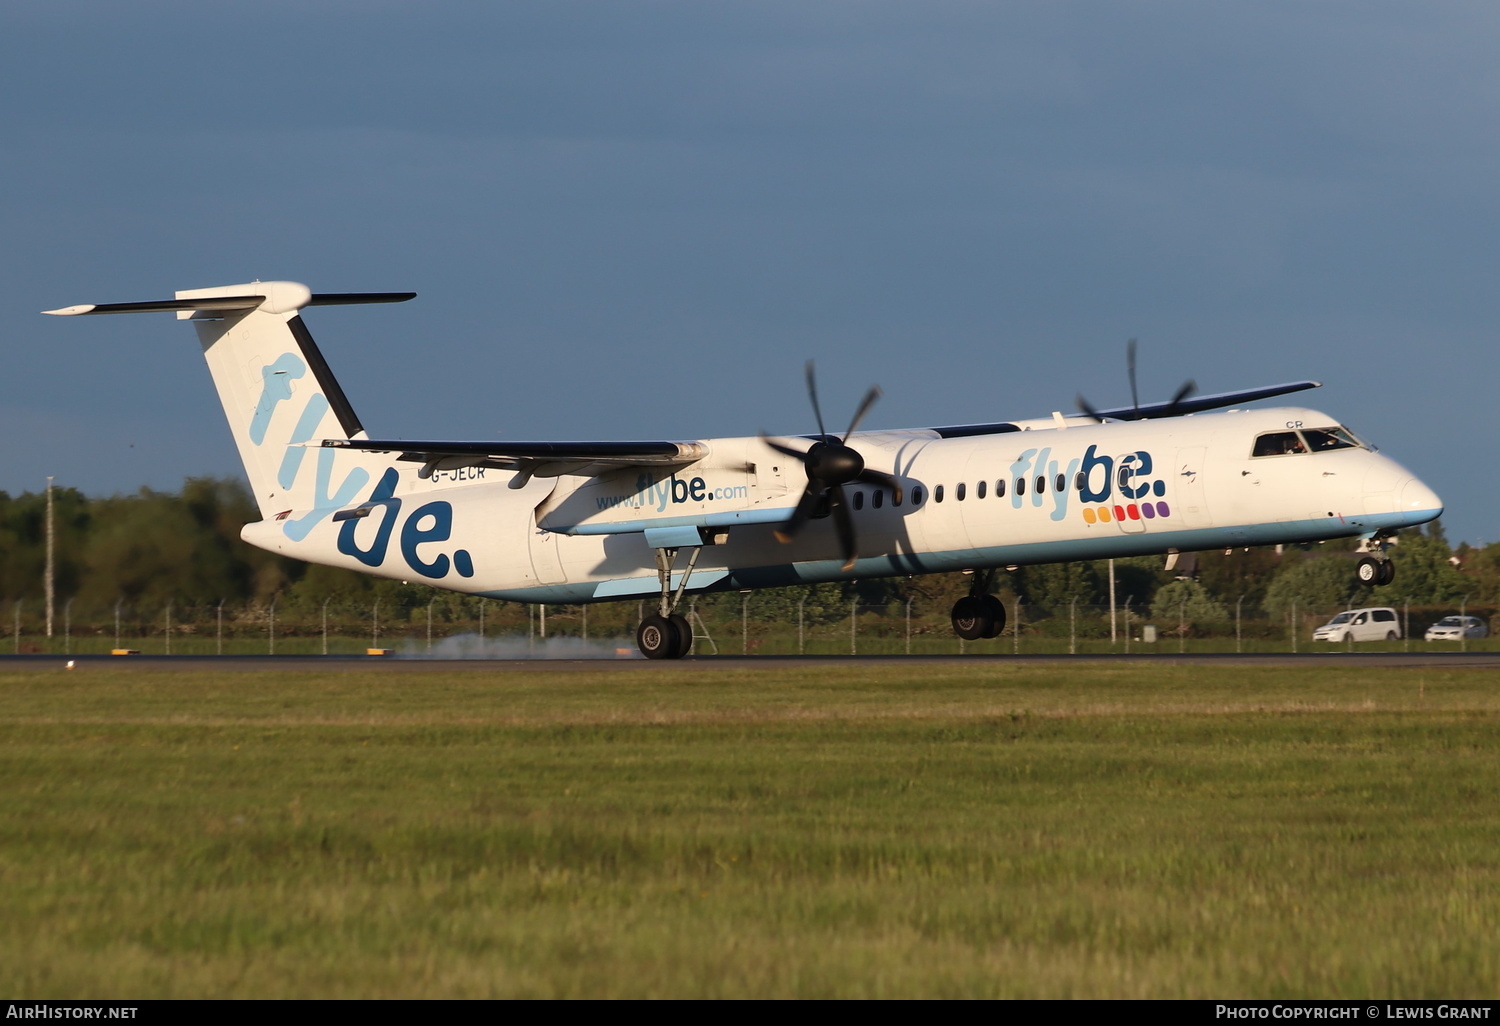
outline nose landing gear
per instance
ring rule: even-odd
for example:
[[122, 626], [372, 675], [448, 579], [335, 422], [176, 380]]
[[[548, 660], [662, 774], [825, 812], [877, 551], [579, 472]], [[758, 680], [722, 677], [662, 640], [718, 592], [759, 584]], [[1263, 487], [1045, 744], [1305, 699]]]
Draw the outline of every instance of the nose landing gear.
[[1369, 587], [1385, 586], [1393, 582], [1396, 568], [1385, 551], [1389, 543], [1390, 533], [1381, 532], [1364, 539], [1357, 551], [1365, 554], [1359, 561], [1356, 567], [1356, 577], [1359, 584]]
[[1381, 557], [1367, 556], [1360, 559], [1356, 568], [1356, 575], [1358, 582], [1362, 585], [1372, 587], [1388, 585], [1395, 579], [1395, 568], [1390, 559], [1382, 555]]

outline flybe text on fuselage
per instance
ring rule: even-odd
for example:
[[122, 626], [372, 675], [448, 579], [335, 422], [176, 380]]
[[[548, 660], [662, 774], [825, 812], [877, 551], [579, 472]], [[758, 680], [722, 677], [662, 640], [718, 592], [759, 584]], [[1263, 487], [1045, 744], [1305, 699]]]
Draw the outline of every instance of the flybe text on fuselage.
[[684, 479], [675, 474], [664, 480], [658, 480], [654, 474], [643, 473], [637, 476], [636, 491], [632, 493], [597, 496], [595, 500], [598, 510], [625, 508], [641, 509], [652, 508], [659, 512], [665, 511], [669, 505], [719, 500], [749, 499], [748, 485], [713, 487], [701, 476]]
[[1050, 520], [1061, 521], [1067, 517], [1070, 499], [1074, 494], [1083, 506], [1082, 517], [1085, 523], [1108, 522], [1112, 519], [1149, 519], [1170, 516], [1170, 508], [1164, 500], [1167, 492], [1166, 480], [1154, 475], [1156, 462], [1148, 450], [1139, 450], [1117, 457], [1099, 454], [1097, 444], [1091, 444], [1082, 456], [1053, 458], [1052, 446], [1025, 449], [1010, 465], [1010, 498], [1012, 508], [1022, 509], [1028, 498], [1032, 507], [1041, 507], [1051, 499]]

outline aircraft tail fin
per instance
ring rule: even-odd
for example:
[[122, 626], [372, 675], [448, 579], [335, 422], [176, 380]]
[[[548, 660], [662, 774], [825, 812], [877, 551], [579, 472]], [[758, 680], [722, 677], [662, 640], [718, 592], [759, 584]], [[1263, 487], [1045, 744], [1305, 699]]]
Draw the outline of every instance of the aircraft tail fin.
[[350, 502], [376, 470], [391, 463], [388, 456], [310, 447], [304, 443], [326, 438], [363, 439], [368, 436], [299, 314], [305, 306], [398, 302], [413, 298], [414, 293], [314, 294], [304, 285], [291, 282], [259, 282], [177, 292], [175, 300], [70, 307], [46, 312], [57, 316], [175, 311], [179, 320], [192, 320], [262, 516], [286, 521], [294, 510], [309, 513], [285, 524], [286, 535], [297, 540], [335, 509]]

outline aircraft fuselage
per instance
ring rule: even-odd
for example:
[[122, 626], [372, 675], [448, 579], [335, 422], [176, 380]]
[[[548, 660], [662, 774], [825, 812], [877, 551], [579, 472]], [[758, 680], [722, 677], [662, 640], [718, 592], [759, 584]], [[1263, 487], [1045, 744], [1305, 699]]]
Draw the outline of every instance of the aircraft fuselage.
[[639, 468], [592, 476], [529, 477], [485, 466], [449, 466], [422, 480], [416, 464], [387, 469], [360, 518], [322, 521], [296, 542], [272, 520], [246, 526], [245, 540], [289, 556], [495, 598], [572, 603], [650, 596], [659, 592], [654, 549], [704, 544], [688, 591], [725, 590], [1374, 535], [1431, 520], [1442, 511], [1438, 497], [1403, 466], [1364, 445], [1253, 455], [1282, 436], [1337, 427], [1337, 420], [1308, 408], [1288, 407], [1103, 424], [1078, 421], [975, 437], [945, 438], [930, 430], [861, 432], [852, 438], [868, 464], [893, 474], [904, 485], [900, 504], [891, 490], [859, 484], [847, 488], [861, 551], [846, 570], [828, 519], [816, 520], [787, 545], [772, 535], [807, 483], [803, 468], [755, 437], [707, 440], [708, 456], [681, 468]]

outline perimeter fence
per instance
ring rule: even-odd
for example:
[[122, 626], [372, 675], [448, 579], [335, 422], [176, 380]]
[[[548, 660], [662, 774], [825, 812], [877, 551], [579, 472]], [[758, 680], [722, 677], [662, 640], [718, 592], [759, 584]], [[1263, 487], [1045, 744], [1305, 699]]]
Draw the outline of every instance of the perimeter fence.
[[[1500, 650], [1500, 617], [1493, 607], [1429, 606], [1388, 599], [1397, 619], [1383, 622], [1374, 641], [1313, 642], [1313, 631], [1341, 612], [1341, 607], [1267, 610], [1241, 600], [1208, 608], [1148, 606], [1127, 601], [1114, 606], [1074, 601], [1045, 607], [1006, 597], [1007, 623], [998, 637], [967, 642], [954, 636], [949, 615], [952, 600], [915, 598], [878, 604], [775, 592], [688, 597], [681, 608], [695, 629], [694, 655], [816, 655], [1252, 653], [1327, 651]], [[375, 649], [408, 656], [442, 658], [577, 656], [635, 657], [634, 631], [640, 617], [654, 610], [655, 599], [551, 607], [444, 595], [425, 605], [387, 606], [330, 599], [318, 606], [278, 610], [276, 604], [170, 603], [153, 609], [123, 601], [78, 617], [71, 603], [56, 604], [49, 635], [45, 608], [41, 600], [15, 600], [0, 608], [0, 654], [106, 654], [118, 649], [154, 655], [356, 655]], [[1488, 637], [1424, 642], [1427, 627], [1450, 615], [1473, 616], [1488, 629]]]

